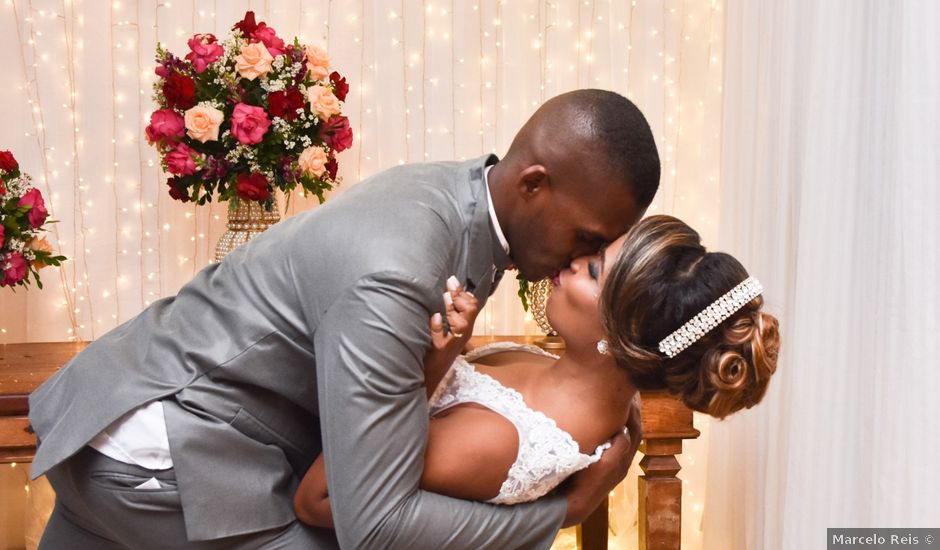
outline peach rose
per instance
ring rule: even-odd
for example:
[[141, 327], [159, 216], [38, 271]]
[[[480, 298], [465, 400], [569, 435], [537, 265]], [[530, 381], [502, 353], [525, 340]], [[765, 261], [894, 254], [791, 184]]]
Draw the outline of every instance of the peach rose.
[[333, 115], [340, 113], [340, 106], [339, 101], [330, 88], [324, 86], [316, 85], [307, 89], [307, 98], [314, 112], [316, 112], [321, 119], [326, 120]]
[[185, 126], [189, 137], [202, 143], [218, 140], [220, 126], [224, 119], [223, 112], [206, 103], [202, 103], [187, 110], [184, 114]]
[[326, 152], [322, 147], [314, 146], [304, 149], [298, 160], [299, 167], [309, 174], [318, 177], [322, 176], [326, 170], [326, 166], [328, 159]]
[[263, 43], [258, 42], [243, 46], [240, 51], [240, 55], [236, 57], [236, 69], [242, 77], [253, 80], [268, 73], [271, 70], [273, 58]]
[[330, 59], [326, 50], [318, 46], [312, 45], [306, 45], [305, 49], [306, 65], [309, 72], [318, 80], [326, 78], [329, 74], [329, 69]]
[[[33, 250], [44, 252], [51, 254], [54, 251], [52, 246], [45, 237], [40, 238], [33, 238], [27, 242], [27, 247]], [[39, 260], [33, 260], [32, 265], [37, 270], [47, 266], [48, 265]]]

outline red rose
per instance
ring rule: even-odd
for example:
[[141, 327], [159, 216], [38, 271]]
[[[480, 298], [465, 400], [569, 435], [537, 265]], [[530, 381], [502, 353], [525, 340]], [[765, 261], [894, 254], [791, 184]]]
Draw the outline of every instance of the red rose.
[[2, 249], [4, 244], [5, 236], [5, 228], [1, 223], [0, 226], [0, 249]]
[[196, 73], [201, 73], [205, 71], [208, 65], [213, 63], [219, 59], [224, 53], [223, 47], [218, 44], [216, 37], [212, 34], [198, 34], [194, 36], [188, 42], [191, 52], [184, 57], [192, 63]]
[[248, 37], [254, 32], [257, 27], [255, 20], [255, 15], [253, 11], [247, 11], [243, 20], [233, 26], [233, 29], [241, 29], [243, 36]]
[[290, 88], [286, 91], [276, 91], [269, 94], [268, 98], [270, 114], [275, 117], [279, 117], [289, 121], [295, 119], [298, 115], [297, 110], [302, 109], [305, 105], [305, 99], [302, 93], [296, 88]]
[[179, 178], [169, 178], [166, 183], [169, 187], [169, 194], [174, 200], [178, 200], [185, 203], [191, 201], [185, 186]]
[[168, 106], [181, 110], [186, 110], [192, 107], [196, 104], [195, 97], [195, 84], [192, 78], [179, 74], [170, 74], [164, 82], [162, 89], [167, 102]]
[[249, 175], [240, 174], [237, 179], [236, 187], [237, 193], [240, 198], [261, 202], [267, 201], [270, 197], [270, 193], [268, 189], [268, 182], [264, 175], [259, 173], [253, 173]]
[[271, 55], [275, 57], [284, 54], [285, 42], [277, 36], [275, 30], [262, 22], [258, 24], [257, 28], [251, 33], [251, 39], [255, 41], [259, 41], [263, 43]]
[[0, 196], [2, 196], [6, 194], [6, 189], [5, 187], [2, 179], [0, 179]]
[[30, 223], [33, 228], [40, 228], [45, 221], [48, 215], [41, 192], [35, 188], [30, 188], [20, 199], [18, 203], [18, 207], [29, 207], [28, 218]]
[[13, 286], [24, 279], [28, 272], [28, 264], [20, 252], [12, 252], [4, 257], [0, 257], [0, 286]]
[[10, 151], [0, 151], [0, 170], [10, 172], [18, 168], [18, 163]]
[[353, 133], [348, 121], [348, 118], [344, 116], [334, 116], [325, 122], [320, 132], [320, 136], [329, 147], [333, 149], [337, 153], [349, 148], [353, 142]]
[[336, 160], [332, 158], [330, 158], [325, 165], [325, 170], [330, 174], [330, 179], [335, 180], [338, 170], [338, 164]]
[[338, 72], [334, 71], [329, 75], [330, 81], [334, 88], [334, 94], [340, 101], [344, 101], [348, 93], [349, 86], [345, 78], [341, 76]]

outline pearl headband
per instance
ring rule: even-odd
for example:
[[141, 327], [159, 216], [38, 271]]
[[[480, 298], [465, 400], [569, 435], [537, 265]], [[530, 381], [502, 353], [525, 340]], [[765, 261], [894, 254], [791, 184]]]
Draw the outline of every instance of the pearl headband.
[[661, 352], [671, 358], [690, 346], [752, 300], [763, 292], [763, 287], [757, 279], [750, 277], [719, 298], [698, 314], [660, 342], [658, 347]]

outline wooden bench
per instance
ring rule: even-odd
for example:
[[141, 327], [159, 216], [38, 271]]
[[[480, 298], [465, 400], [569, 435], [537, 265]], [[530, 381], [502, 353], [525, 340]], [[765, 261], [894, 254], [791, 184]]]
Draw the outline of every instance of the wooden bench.
[[[677, 457], [682, 451], [682, 440], [697, 438], [700, 433], [693, 426], [693, 412], [664, 392], [642, 392], [642, 404], [644, 439], [639, 448], [643, 455], [640, 465], [644, 473], [639, 479], [639, 549], [644, 550], [680, 550], [682, 481], [675, 475], [681, 470]], [[35, 437], [27, 430], [28, 395], [76, 354], [86, 347], [85, 343], [57, 343], [0, 344], [0, 463], [23, 462], [31, 460], [35, 452]], [[578, 530], [578, 545], [585, 550], [607, 550], [608, 512], [606, 501]], [[498, 340], [509, 340], [532, 343], [533, 337], [511, 337], [489, 336], [472, 338], [471, 345], [475, 346]]]

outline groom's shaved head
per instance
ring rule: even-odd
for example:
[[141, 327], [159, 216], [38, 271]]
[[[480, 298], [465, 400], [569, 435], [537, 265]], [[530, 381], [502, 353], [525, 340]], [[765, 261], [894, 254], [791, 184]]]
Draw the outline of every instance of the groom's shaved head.
[[491, 171], [488, 179], [493, 203], [499, 223], [509, 243], [511, 257], [526, 279], [535, 280], [551, 275], [566, 267], [574, 257], [596, 252], [603, 244], [614, 240], [640, 219], [657, 191], [660, 174], [659, 160], [651, 130], [639, 109], [627, 99], [615, 93], [601, 90], [579, 90], [552, 98], [537, 110], [518, 133], [505, 156]]
[[645, 117], [630, 100], [614, 92], [595, 89], [586, 89], [562, 94], [547, 101], [534, 113], [515, 137], [504, 160], [512, 164], [520, 161], [525, 164], [543, 164], [550, 168], [558, 162], [570, 162], [602, 168], [612, 180], [628, 186], [638, 205], [644, 208], [650, 204], [658, 188], [660, 177], [660, 164], [654, 138]]

